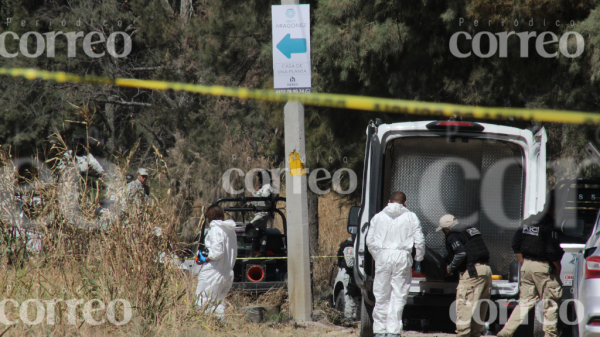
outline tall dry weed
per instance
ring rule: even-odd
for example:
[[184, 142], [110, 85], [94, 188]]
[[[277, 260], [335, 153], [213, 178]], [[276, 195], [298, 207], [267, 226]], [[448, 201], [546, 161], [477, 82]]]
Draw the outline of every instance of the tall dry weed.
[[[97, 299], [106, 304], [119, 298], [131, 304], [136, 316], [148, 322], [159, 324], [185, 293], [186, 289], [170, 286], [177, 283], [180, 277], [179, 272], [161, 262], [161, 257], [173, 251], [175, 216], [153, 200], [149, 203], [128, 201], [120, 170], [105, 173], [103, 178], [117, 183], [110, 184], [106, 191], [115, 200], [112, 207], [99, 213], [98, 197], [99, 185], [94, 189], [87, 175], [80, 175], [77, 165], [67, 165], [44, 179], [38, 173], [28, 172], [24, 177], [8, 153], [0, 150], [0, 206], [0, 248], [5, 271], [0, 279], [1, 297], [21, 303], [28, 300], [49, 301], [88, 300]], [[57, 314], [50, 324], [66, 324], [69, 319], [67, 304], [60, 303], [56, 305]], [[18, 318], [18, 308], [6, 308], [9, 319]], [[81, 304], [77, 310], [77, 323], [82, 322], [83, 313]], [[123, 307], [116, 313], [123, 319]]]
[[[350, 207], [345, 199], [341, 196], [335, 193], [330, 193], [319, 197], [319, 256], [336, 256], [339, 248], [339, 244], [350, 237], [347, 231], [347, 220], [348, 212]], [[313, 260], [313, 287], [317, 293], [330, 291], [330, 279], [331, 273], [334, 278], [338, 270], [332, 266], [337, 262], [337, 258], [317, 258]]]
[[[68, 167], [59, 172], [50, 172], [51, 177], [42, 178], [40, 172], [23, 176], [6, 151], [0, 151], [0, 181], [2, 188], [0, 206], [2, 266], [5, 270], [0, 278], [0, 298], [14, 300], [19, 304], [32, 299], [43, 301], [57, 301], [55, 315], [51, 322], [30, 326], [21, 321], [8, 327], [8, 335], [21, 335], [29, 333], [49, 335], [104, 335], [125, 334], [129, 335], [166, 334], [177, 330], [183, 335], [195, 335], [195, 331], [208, 335], [230, 335], [232, 330], [237, 335], [300, 335], [294, 326], [284, 322], [270, 324], [271, 332], [265, 333], [260, 326], [250, 325], [240, 311], [243, 306], [260, 304], [283, 305], [283, 314], [287, 316], [287, 294], [284, 289], [256, 297], [233, 291], [227, 298], [227, 318], [225, 323], [199, 311], [194, 304], [196, 279], [160, 260], [177, 249], [176, 227], [181, 222], [173, 199], [153, 200], [148, 203], [128, 202], [122, 174], [128, 170], [120, 166], [111, 172], [106, 172], [103, 179], [114, 181], [102, 193], [114, 196], [114, 204], [107, 213], [98, 214], [98, 189], [88, 188], [92, 182], [78, 173], [76, 167]], [[320, 230], [320, 255], [335, 255], [340, 241], [348, 237], [345, 226], [348, 207], [332, 193], [319, 198]], [[92, 318], [106, 323], [97, 326], [89, 325], [84, 319], [83, 304], [95, 298], [106, 304], [117, 299], [123, 299], [132, 305], [133, 319], [123, 327], [106, 322], [106, 309], [93, 312]], [[327, 291], [330, 270], [336, 258], [313, 258], [313, 282], [316, 292]], [[75, 311], [76, 323], [70, 325], [68, 300], [82, 300]], [[6, 307], [7, 319], [19, 319], [19, 309], [9, 303]], [[117, 305], [116, 321], [124, 319], [124, 307]], [[32, 320], [36, 317], [35, 305], [29, 305], [28, 317]], [[58, 141], [54, 150], [58, 151], [63, 142]], [[24, 202], [19, 206], [15, 196]], [[157, 236], [157, 228], [161, 228], [161, 234]], [[97, 302], [92, 309], [100, 309]]]

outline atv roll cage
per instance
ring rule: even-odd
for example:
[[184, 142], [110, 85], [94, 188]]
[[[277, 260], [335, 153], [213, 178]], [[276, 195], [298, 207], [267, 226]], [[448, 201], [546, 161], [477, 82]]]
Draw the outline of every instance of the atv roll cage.
[[[241, 212], [242, 216], [242, 222], [247, 222], [244, 215], [248, 212], [271, 212], [276, 213], [281, 217], [285, 236], [287, 237], [287, 225], [286, 218], [279, 208], [277, 208], [277, 202], [281, 201], [285, 202], [286, 198], [272, 195], [268, 197], [226, 197], [216, 200], [212, 205], [220, 205], [227, 202], [237, 202], [239, 205], [232, 207], [223, 207], [224, 212]], [[269, 206], [264, 207], [251, 205], [247, 205], [248, 202], [252, 202], [255, 201], [269, 201]], [[201, 230], [200, 245], [204, 246], [206, 219], [202, 225]]]
[[[236, 219], [236, 232], [238, 248], [237, 261], [234, 267], [234, 288], [255, 292], [265, 292], [273, 288], [285, 287], [287, 283], [287, 249], [286, 245], [287, 233], [287, 224], [285, 214], [276, 206], [279, 202], [287, 200], [283, 197], [274, 195], [267, 197], [226, 197], [216, 200], [212, 205], [220, 205], [226, 213], [241, 213], [242, 220]], [[283, 228], [283, 234], [279, 229], [270, 227], [266, 229], [267, 241], [267, 257], [256, 258], [252, 243], [255, 238], [246, 229], [252, 218], [245, 213], [249, 212], [267, 212], [271, 214], [277, 214], [281, 217]], [[205, 218], [202, 224], [200, 232], [196, 239], [199, 248], [204, 246], [206, 230], [208, 222]], [[250, 202], [265, 202], [265, 206], [255, 206]], [[226, 203], [235, 203], [230, 208]]]
[[[242, 205], [243, 207], [239, 206], [231, 207], [223, 207], [224, 212], [242, 212], [242, 222], [246, 222], [244, 218], [246, 212], [270, 212], [277, 213], [281, 217], [283, 224], [284, 234], [287, 234], [287, 226], [286, 219], [284, 215], [281, 210], [277, 208], [277, 202], [281, 201], [285, 202], [287, 198], [272, 195], [268, 197], [229, 197], [221, 198], [214, 202], [213, 205], [221, 205], [221, 203], [230, 202], [238, 202], [238, 205]], [[244, 205], [249, 202], [256, 202], [261, 201], [269, 202], [269, 206], [264, 207], [251, 205]]]

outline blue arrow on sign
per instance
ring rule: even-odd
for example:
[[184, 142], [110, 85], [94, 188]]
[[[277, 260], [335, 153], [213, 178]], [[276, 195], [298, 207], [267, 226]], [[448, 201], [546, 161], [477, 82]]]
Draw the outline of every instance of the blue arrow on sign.
[[277, 49], [282, 53], [289, 59], [291, 59], [291, 53], [307, 53], [307, 46], [306, 39], [302, 38], [298, 39], [292, 39], [288, 33], [277, 45]]

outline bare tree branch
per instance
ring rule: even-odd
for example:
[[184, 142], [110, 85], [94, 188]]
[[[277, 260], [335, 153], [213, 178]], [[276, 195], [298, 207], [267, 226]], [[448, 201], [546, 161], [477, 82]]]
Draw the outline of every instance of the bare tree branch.
[[168, 96], [164, 91], [160, 90], [156, 91], [162, 96], [170, 107], [170, 108], [175, 109], [178, 107], [175, 101]]
[[132, 102], [120, 101], [116, 101], [108, 100], [110, 101], [102, 100], [96, 100], [96, 102], [101, 103], [117, 104], [122, 105], [135, 106], [152, 107], [153, 105], [149, 103]]
[[180, 17], [182, 18], [183, 24], [183, 25], [187, 24], [188, 20], [190, 17], [193, 9], [192, 0], [181, 0], [180, 11]]
[[162, 6], [165, 10], [166, 11], [171, 15], [175, 14], [174, 13], [174, 12], [168, 1], [169, 0], [160, 0], [160, 2]]
[[144, 67], [134, 68], [128, 69], [131, 71], [148, 71], [155, 70], [163, 68], [163, 66], [157, 66], [155, 67]]

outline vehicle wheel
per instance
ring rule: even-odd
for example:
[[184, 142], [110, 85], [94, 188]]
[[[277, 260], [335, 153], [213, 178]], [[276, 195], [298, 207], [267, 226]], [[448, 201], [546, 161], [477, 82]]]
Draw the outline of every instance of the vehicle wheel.
[[345, 300], [344, 296], [343, 291], [338, 294], [338, 295], [335, 302], [335, 309], [343, 313], [344, 313], [345, 309]]
[[373, 319], [372, 317], [373, 307], [365, 302], [364, 298], [361, 297], [361, 314], [360, 337], [373, 337]]

